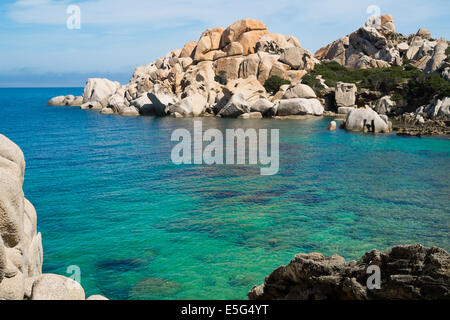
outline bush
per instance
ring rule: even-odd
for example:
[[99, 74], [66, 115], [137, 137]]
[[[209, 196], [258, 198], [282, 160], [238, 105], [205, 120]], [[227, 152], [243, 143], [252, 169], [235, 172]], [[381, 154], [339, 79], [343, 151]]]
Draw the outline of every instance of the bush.
[[416, 106], [429, 103], [432, 98], [436, 96], [439, 98], [450, 96], [450, 82], [446, 81], [440, 74], [424, 74], [422, 73], [415, 76], [409, 80], [406, 88], [408, 93], [408, 102]]
[[372, 90], [381, 91], [387, 93], [395, 91], [400, 84], [405, 83], [412, 77], [420, 73], [417, 69], [410, 65], [408, 65], [404, 68], [396, 66], [388, 68], [360, 69], [349, 69], [333, 61], [331, 62], [324, 62], [316, 66], [314, 70], [302, 78], [302, 82], [312, 87], [316, 91], [319, 87], [319, 92], [322, 87], [320, 84], [319, 80], [316, 79], [317, 75], [322, 75], [326, 85], [333, 88], [338, 81], [357, 84], [358, 88], [364, 88]]
[[274, 94], [280, 90], [280, 88], [282, 85], [291, 84], [291, 82], [278, 76], [271, 76], [265, 81], [264, 86], [264, 87], [268, 93], [273, 94]]
[[220, 84], [225, 85], [226, 85], [228, 81], [227, 80], [227, 76], [226, 71], [219, 71], [219, 74], [215, 76], [214, 80]]
[[391, 100], [395, 102], [399, 102], [405, 100], [403, 96], [399, 93], [396, 93], [392, 95]]
[[362, 69], [349, 69], [335, 62], [324, 62], [315, 66], [314, 70], [306, 75], [302, 79], [302, 83], [309, 85], [319, 95], [323, 88], [316, 76], [321, 75], [327, 86], [332, 87], [339, 81], [350, 83], [355, 83], [359, 89], [368, 89], [372, 91], [379, 91], [384, 95], [392, 95], [393, 101], [405, 101], [408, 105], [408, 109], [414, 110], [421, 105], [428, 104], [432, 98], [436, 96], [439, 98], [450, 96], [450, 82], [446, 81], [440, 74], [425, 74], [406, 61], [405, 66], [394, 66], [386, 68]]

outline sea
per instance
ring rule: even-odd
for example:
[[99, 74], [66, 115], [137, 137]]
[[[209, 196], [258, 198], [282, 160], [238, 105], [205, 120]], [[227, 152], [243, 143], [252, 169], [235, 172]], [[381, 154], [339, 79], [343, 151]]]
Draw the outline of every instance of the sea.
[[[445, 137], [410, 138], [389, 134], [365, 134], [324, 130], [332, 118], [322, 117], [300, 120], [253, 119], [126, 117], [99, 114], [97, 110], [82, 110], [76, 107], [50, 107], [45, 104], [51, 97], [68, 94], [81, 95], [83, 88], [2, 88], [0, 92], [0, 132], [20, 146], [26, 156], [25, 195], [35, 206], [38, 214], [38, 231], [42, 233], [44, 252], [44, 273], [55, 273], [79, 279], [87, 295], [100, 294], [112, 299], [246, 299], [247, 292], [278, 266], [287, 264], [298, 253], [319, 252], [327, 256], [337, 253], [347, 259], [357, 259], [372, 248], [384, 251], [393, 245], [418, 243], [450, 249], [450, 139]], [[175, 144], [170, 138], [174, 130], [181, 128], [192, 130], [194, 121], [202, 121], [203, 131], [212, 128], [222, 131], [235, 128], [279, 129], [279, 172], [271, 176], [262, 176], [258, 165], [177, 165], [171, 161], [171, 152]]]

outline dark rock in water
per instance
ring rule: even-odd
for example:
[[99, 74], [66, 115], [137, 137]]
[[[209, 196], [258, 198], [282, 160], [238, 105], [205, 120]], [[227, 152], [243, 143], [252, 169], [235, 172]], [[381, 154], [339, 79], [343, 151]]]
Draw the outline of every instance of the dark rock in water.
[[158, 278], [146, 278], [139, 281], [131, 290], [129, 294], [132, 300], [155, 300], [159, 299], [170, 298], [174, 295], [181, 290], [181, 285], [176, 282]]
[[[382, 253], [376, 250], [367, 253], [358, 261], [348, 261], [337, 255], [326, 258], [320, 253], [299, 254], [287, 265], [276, 268], [265, 280], [263, 284], [254, 288], [247, 294], [250, 300], [292, 299], [297, 300], [319, 300], [323, 299], [348, 300], [402, 299], [406, 300], [425, 299], [450, 299], [450, 255], [443, 249], [436, 247], [428, 248], [418, 244], [396, 246], [386, 253]], [[368, 266], [378, 266], [380, 271], [380, 289], [371, 288], [373, 271], [368, 272]]]
[[253, 280], [249, 277], [244, 275], [235, 275], [231, 277], [230, 277], [227, 282], [230, 286], [235, 287], [243, 287], [251, 285], [252, 281]]
[[131, 259], [112, 259], [99, 261], [97, 265], [100, 270], [112, 270], [124, 272], [132, 270], [138, 268], [144, 264], [144, 262], [138, 259], [133, 259], [129, 258]]

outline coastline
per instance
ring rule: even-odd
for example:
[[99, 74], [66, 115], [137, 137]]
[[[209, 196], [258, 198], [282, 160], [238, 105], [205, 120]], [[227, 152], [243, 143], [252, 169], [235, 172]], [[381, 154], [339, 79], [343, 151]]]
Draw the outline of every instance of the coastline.
[[[83, 91], [83, 95], [57, 95], [42, 108], [40, 93], [14, 100], [14, 95], [2, 97], [6, 103], [2, 115], [13, 114], [11, 106], [19, 102], [31, 125], [12, 115], [4, 133], [19, 138], [33, 159], [33, 198], [49, 211], [43, 214], [51, 243], [49, 269], [74, 271], [72, 278], [43, 272], [44, 252], [36, 211], [24, 195], [25, 157], [19, 146], [0, 133], [0, 300], [94, 300], [129, 299], [204, 298], [214, 293], [230, 299], [247, 290], [249, 300], [286, 299], [307, 300], [450, 299], [450, 257], [445, 247], [448, 214], [447, 145], [437, 139], [407, 140], [397, 136], [450, 138], [450, 64], [447, 39], [433, 39], [426, 28], [408, 36], [397, 33], [392, 15], [383, 15], [379, 26], [370, 23], [318, 50], [315, 54], [302, 47], [295, 37], [270, 33], [264, 23], [253, 19], [240, 20], [225, 28], [208, 29], [193, 42], [135, 70], [128, 85], [97, 77], [88, 79], [84, 87], [64, 87], [54, 91]], [[181, 170], [170, 156], [170, 133], [197, 120], [222, 137], [227, 125], [282, 130], [281, 150], [284, 154], [280, 175], [269, 180], [256, 174], [259, 168], [237, 164], [213, 167], [201, 162], [202, 167], [186, 166]], [[261, 286], [261, 270], [292, 256], [292, 251], [299, 252], [289, 264], [271, 271]], [[378, 266], [382, 272], [375, 291], [368, 284], [368, 267]], [[358, 251], [368, 251], [358, 260], [347, 261], [339, 255], [354, 257]], [[82, 264], [85, 285], [76, 277]], [[39, 88], [1, 88], [20, 92]], [[89, 111], [82, 115], [69, 107]], [[88, 290], [105, 296], [86, 294]]]

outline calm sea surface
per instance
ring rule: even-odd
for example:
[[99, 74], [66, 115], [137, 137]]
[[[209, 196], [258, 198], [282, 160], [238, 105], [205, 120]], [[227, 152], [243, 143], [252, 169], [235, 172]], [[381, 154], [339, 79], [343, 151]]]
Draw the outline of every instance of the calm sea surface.
[[429, 246], [436, 245], [450, 250], [450, 140], [445, 138], [404, 138], [392, 134], [375, 136], [323, 130], [331, 119], [275, 120], [203, 119], [203, 128], [270, 128], [280, 129], [280, 172], [274, 176], [259, 176], [259, 166], [239, 166], [173, 165], [170, 159], [172, 131], [177, 128], [193, 128], [193, 119], [156, 118], [150, 117], [127, 118], [74, 108], [45, 106], [48, 99], [61, 94], [82, 94], [82, 88], [47, 88], [43, 89], [0, 89], [0, 131], [19, 145], [25, 153], [27, 166], [24, 189], [26, 196], [36, 207], [38, 214], [38, 230], [43, 233], [44, 255], [44, 271], [70, 276], [66, 268], [75, 265], [81, 269], [81, 282], [88, 295], [99, 293], [113, 299], [245, 299], [247, 291], [264, 280], [264, 276], [279, 265], [287, 264], [296, 253], [318, 251], [328, 255], [338, 253], [348, 259], [356, 259], [371, 248], [385, 249], [395, 244], [419, 242]]

